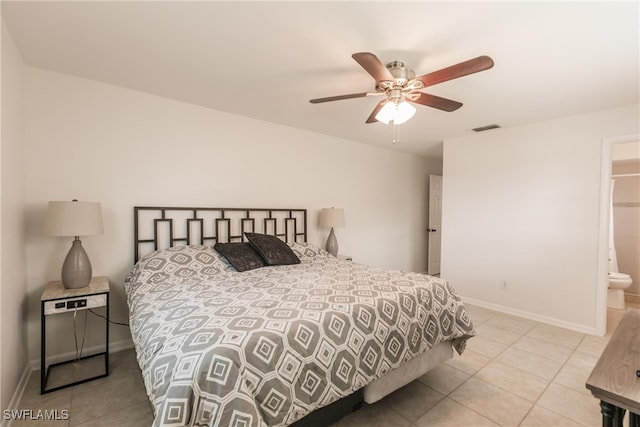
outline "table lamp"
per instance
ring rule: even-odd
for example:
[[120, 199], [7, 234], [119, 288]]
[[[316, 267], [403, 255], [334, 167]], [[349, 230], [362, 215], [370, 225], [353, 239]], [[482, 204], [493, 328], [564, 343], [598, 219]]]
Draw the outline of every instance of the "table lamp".
[[100, 203], [94, 202], [81, 202], [74, 200], [72, 201], [49, 201], [45, 229], [46, 233], [51, 236], [74, 237], [72, 245], [64, 261], [62, 268], [62, 282], [65, 288], [69, 289], [82, 288], [90, 283], [92, 276], [92, 269], [90, 261], [78, 237], [103, 234], [102, 212]]
[[329, 235], [326, 242], [326, 251], [335, 256], [337, 256], [338, 250], [338, 243], [334, 232], [334, 228], [345, 226], [345, 222], [344, 209], [340, 208], [335, 208], [323, 208], [320, 213], [320, 226], [326, 228], [331, 228]]

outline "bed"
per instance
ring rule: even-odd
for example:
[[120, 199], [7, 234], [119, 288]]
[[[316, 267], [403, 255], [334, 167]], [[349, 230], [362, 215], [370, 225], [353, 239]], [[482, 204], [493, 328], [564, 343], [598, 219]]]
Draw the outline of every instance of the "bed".
[[[446, 281], [426, 275], [371, 267], [334, 257], [324, 250], [307, 243], [307, 214], [305, 209], [250, 209], [138, 207], [134, 209], [136, 263], [125, 282], [132, 337], [155, 419], [153, 426], [294, 426], [327, 425], [362, 402], [373, 403], [451, 357], [454, 349], [462, 354], [467, 339], [474, 335], [472, 322], [457, 294]], [[291, 251], [299, 261], [238, 271], [213, 245], [238, 241], [246, 246], [247, 236], [266, 239], [273, 235]]]

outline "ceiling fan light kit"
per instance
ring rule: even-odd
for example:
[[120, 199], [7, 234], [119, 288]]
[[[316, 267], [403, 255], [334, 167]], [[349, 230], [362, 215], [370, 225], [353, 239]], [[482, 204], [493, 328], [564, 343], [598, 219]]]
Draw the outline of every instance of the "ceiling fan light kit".
[[376, 114], [375, 119], [380, 122], [387, 124], [392, 121], [396, 125], [402, 124], [412, 118], [416, 111], [416, 108], [412, 105], [405, 101], [399, 102], [401, 103], [391, 102], [386, 102], [380, 111]]
[[368, 52], [352, 54], [353, 59], [361, 65], [376, 81], [374, 92], [367, 92], [313, 99], [309, 101], [314, 104], [340, 100], [373, 96], [380, 96], [384, 97], [376, 106], [365, 123], [381, 122], [387, 124], [392, 121], [396, 125], [402, 124], [415, 115], [416, 109], [411, 103], [423, 105], [449, 112], [454, 111], [461, 107], [462, 103], [422, 92], [424, 88], [491, 68], [495, 64], [489, 56], [480, 56], [440, 70], [416, 77], [414, 71], [406, 67], [403, 61], [393, 61], [384, 66], [376, 55]]

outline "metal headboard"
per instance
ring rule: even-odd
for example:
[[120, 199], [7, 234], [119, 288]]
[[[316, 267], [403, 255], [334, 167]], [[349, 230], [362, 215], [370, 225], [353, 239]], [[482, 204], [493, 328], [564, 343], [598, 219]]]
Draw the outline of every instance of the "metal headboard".
[[220, 208], [198, 207], [134, 207], [134, 262], [138, 261], [143, 255], [157, 249], [190, 244], [209, 244], [245, 241], [244, 232], [253, 232], [274, 235], [289, 243], [307, 241], [307, 209], [261, 208]]

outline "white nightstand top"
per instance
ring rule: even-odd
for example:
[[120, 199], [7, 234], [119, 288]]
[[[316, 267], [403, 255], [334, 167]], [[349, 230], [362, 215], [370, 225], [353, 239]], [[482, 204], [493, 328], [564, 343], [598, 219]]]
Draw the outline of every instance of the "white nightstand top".
[[81, 288], [71, 289], [65, 289], [61, 281], [51, 281], [46, 287], [41, 297], [41, 301], [45, 301], [64, 298], [87, 295], [109, 292], [109, 284], [107, 276], [96, 276], [98, 277], [93, 277], [89, 285]]

